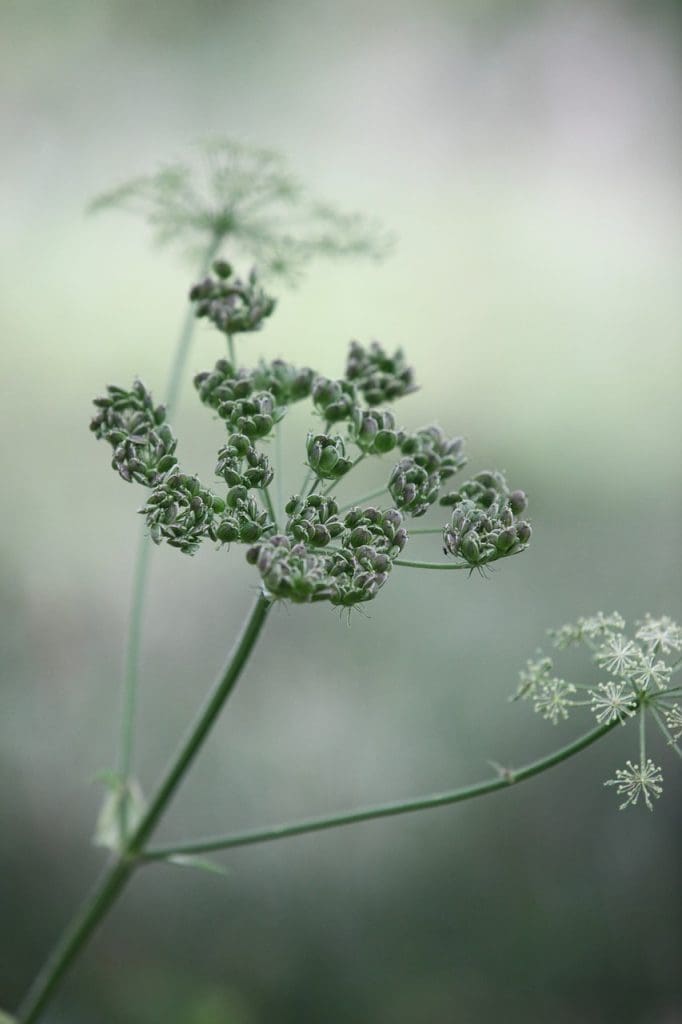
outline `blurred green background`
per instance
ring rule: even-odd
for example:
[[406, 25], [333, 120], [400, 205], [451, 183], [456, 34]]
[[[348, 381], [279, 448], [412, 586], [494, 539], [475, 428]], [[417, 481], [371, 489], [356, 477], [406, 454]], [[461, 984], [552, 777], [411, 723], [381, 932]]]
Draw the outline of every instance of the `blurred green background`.
[[[396, 254], [384, 266], [318, 264], [296, 291], [283, 291], [271, 325], [243, 347], [340, 373], [350, 337], [406, 347], [423, 388], [399, 410], [409, 427], [433, 420], [467, 436], [472, 470], [498, 466], [530, 493], [535, 535], [530, 551], [486, 578], [398, 571], [379, 599], [348, 625], [324, 607], [277, 610], [230, 706], [161, 829], [166, 839], [240, 828], [458, 785], [490, 774], [489, 759], [519, 764], [583, 731], [580, 719], [555, 729], [505, 699], [548, 627], [596, 610], [680, 615], [680, 8], [676, 3], [402, 2], [134, 2], [126, 0], [3, 3], [0, 15], [3, 146], [1, 339], [4, 525], [0, 538], [0, 1007], [13, 1007], [103, 861], [88, 841], [103, 792], [91, 778], [112, 763], [139, 494], [122, 486], [87, 429], [91, 398], [110, 382], [128, 383], [136, 373], [160, 393], [194, 269], [171, 251], [152, 249], [146, 227], [121, 213], [87, 219], [82, 211], [93, 194], [186, 153], [198, 138], [217, 133], [281, 149], [314, 191], [380, 217], [400, 238]], [[653, 816], [640, 808], [625, 814], [601, 781], [636, 751], [633, 733], [621, 730], [579, 758], [516, 790], [455, 808], [225, 855], [229, 879], [163, 867], [138, 875], [44, 1017], [47, 1024], [414, 1024], [518, 1022], [674, 1024], [682, 1020], [681, 765], [655, 740], [666, 788]], [[147, 791], [219, 666], [255, 590], [255, 577], [237, 550], [188, 558], [166, 548], [155, 551], [144, 647], [139, 770]], [[177, 423], [186, 467], [207, 473], [220, 432], [186, 387]], [[191, 371], [206, 368], [221, 354], [220, 337], [203, 327], [191, 353]], [[303, 449], [295, 449], [286, 467], [293, 484]]]

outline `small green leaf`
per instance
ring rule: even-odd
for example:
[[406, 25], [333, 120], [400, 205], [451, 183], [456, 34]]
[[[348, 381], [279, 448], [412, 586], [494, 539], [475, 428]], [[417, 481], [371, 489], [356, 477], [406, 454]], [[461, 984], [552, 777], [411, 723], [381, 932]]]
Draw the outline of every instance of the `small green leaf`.
[[169, 864], [185, 868], [192, 868], [206, 872], [223, 876], [228, 877], [231, 873], [228, 868], [209, 859], [195, 856], [185, 855], [175, 855], [165, 858], [165, 862]]

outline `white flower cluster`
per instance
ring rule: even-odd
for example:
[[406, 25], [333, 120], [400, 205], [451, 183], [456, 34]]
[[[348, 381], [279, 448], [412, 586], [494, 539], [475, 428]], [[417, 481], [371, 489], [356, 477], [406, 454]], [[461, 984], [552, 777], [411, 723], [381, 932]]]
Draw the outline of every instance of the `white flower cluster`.
[[592, 662], [608, 677], [592, 684], [571, 683], [555, 675], [553, 659], [539, 652], [520, 673], [520, 683], [512, 699], [530, 700], [535, 712], [555, 725], [568, 718], [574, 708], [588, 708], [595, 717], [598, 729], [605, 731], [618, 724], [625, 725], [636, 716], [639, 720], [639, 758], [635, 761], [627, 761], [605, 785], [616, 786], [616, 792], [625, 798], [620, 809], [637, 805], [640, 798], [649, 810], [653, 810], [653, 801], [661, 796], [663, 778], [661, 770], [645, 753], [645, 722], [650, 717], [668, 743], [682, 757], [677, 741], [682, 737], [682, 685], [675, 686], [673, 674], [682, 667], [682, 658], [674, 659], [674, 654], [682, 650], [682, 628], [667, 616], [655, 618], [650, 615], [636, 623], [633, 634], [626, 633], [626, 622], [617, 611], [610, 614], [599, 613], [549, 631], [553, 646], [560, 651], [581, 644], [590, 652]]

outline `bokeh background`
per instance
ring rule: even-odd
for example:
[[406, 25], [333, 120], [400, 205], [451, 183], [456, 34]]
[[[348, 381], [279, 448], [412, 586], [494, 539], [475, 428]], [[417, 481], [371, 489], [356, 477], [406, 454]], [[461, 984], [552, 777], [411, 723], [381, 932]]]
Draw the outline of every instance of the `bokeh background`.
[[[595, 610], [680, 615], [680, 7], [677, 3], [349, 0], [345, 3], [91, 0], [23, 0], [1, 8], [0, 108], [3, 124], [1, 379], [3, 529], [0, 535], [0, 1005], [11, 1010], [103, 861], [88, 841], [103, 792], [92, 777], [112, 764], [139, 495], [121, 484], [87, 429], [92, 396], [137, 374], [161, 392], [194, 268], [171, 250], [154, 250], [146, 226], [123, 214], [84, 217], [92, 194], [186, 154], [199, 138], [217, 133], [281, 149], [313, 191], [381, 218], [400, 239], [385, 265], [318, 263], [296, 290], [281, 290], [277, 315], [248, 348], [340, 373], [350, 337], [406, 347], [423, 388], [399, 410], [409, 427], [433, 420], [468, 437], [473, 470], [498, 466], [530, 493], [535, 534], [530, 551], [486, 578], [398, 571], [379, 599], [348, 625], [324, 607], [279, 609], [226, 712], [160, 831], [168, 839], [244, 827], [455, 786], [490, 774], [489, 760], [518, 764], [552, 749], [587, 727], [579, 718], [555, 729], [505, 699], [546, 628]], [[673, 1024], [682, 1020], [681, 773], [673, 754], [654, 738], [666, 790], [655, 811], [622, 812], [602, 781], [636, 751], [633, 732], [621, 730], [576, 760], [516, 789], [459, 807], [225, 855], [228, 879], [163, 866], [138, 875], [44, 1017], [47, 1024], [419, 1024], [517, 1022]], [[144, 647], [138, 766], [144, 787], [150, 786], [218, 668], [254, 592], [255, 579], [238, 551], [183, 556], [167, 548], [155, 551]], [[188, 469], [209, 470], [220, 432], [186, 387], [176, 424]], [[204, 326], [191, 352], [192, 373], [221, 355], [220, 338]], [[285, 471], [294, 484], [303, 451], [292, 428]]]

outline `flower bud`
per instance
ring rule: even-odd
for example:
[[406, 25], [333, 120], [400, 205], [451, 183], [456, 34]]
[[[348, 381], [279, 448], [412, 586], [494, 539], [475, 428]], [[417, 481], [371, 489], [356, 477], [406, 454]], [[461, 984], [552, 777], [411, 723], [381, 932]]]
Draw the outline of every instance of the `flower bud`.
[[522, 521], [516, 524], [516, 534], [518, 541], [522, 544], [528, 544], [531, 538], [532, 532], [530, 524], [524, 521]]
[[526, 510], [528, 503], [526, 494], [521, 490], [515, 490], [509, 496], [509, 501], [513, 515], [521, 515]]

